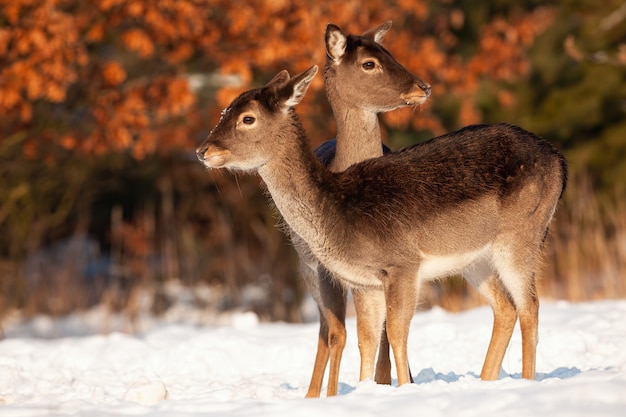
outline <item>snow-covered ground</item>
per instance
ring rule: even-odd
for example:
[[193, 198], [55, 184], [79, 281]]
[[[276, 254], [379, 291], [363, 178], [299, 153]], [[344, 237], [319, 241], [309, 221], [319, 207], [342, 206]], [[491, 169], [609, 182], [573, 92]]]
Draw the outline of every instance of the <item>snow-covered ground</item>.
[[521, 354], [519, 329], [514, 335], [504, 361], [500, 379], [494, 382], [483, 382], [478, 378], [491, 330], [491, 311], [486, 307], [455, 314], [438, 309], [416, 313], [412, 322], [409, 344], [410, 363], [416, 383], [400, 387], [376, 385], [373, 381], [358, 382], [359, 361], [354, 319], [348, 321], [349, 337], [341, 369], [339, 395], [333, 398], [305, 399], [316, 346], [317, 324], [259, 323], [254, 315], [242, 313], [231, 317], [228, 325], [207, 325], [184, 319], [144, 319], [137, 325], [144, 329], [136, 334], [117, 332], [101, 333], [103, 329], [120, 327], [113, 318], [99, 310], [54, 321], [43, 317], [26, 322], [4, 323], [5, 338], [0, 341], [0, 417], [41, 416], [244, 416], [463, 416], [626, 416], [626, 301], [605, 301], [577, 304], [543, 301], [541, 309], [536, 381], [521, 380]]

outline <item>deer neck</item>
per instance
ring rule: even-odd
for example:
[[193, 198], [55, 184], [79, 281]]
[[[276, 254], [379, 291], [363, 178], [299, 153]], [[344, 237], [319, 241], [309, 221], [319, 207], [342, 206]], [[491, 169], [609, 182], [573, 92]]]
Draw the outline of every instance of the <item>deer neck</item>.
[[271, 160], [259, 168], [258, 172], [265, 184], [276, 207], [287, 224], [294, 232], [302, 238], [317, 255], [327, 247], [330, 234], [328, 219], [337, 216], [337, 207], [332, 202], [329, 190], [333, 185], [334, 176], [319, 163], [310, 149], [303, 130], [298, 126], [295, 131], [288, 133], [298, 135], [298, 140], [285, 140], [289, 143]]
[[370, 158], [382, 156], [381, 135], [377, 113], [358, 107], [350, 106], [336, 98], [331, 101], [331, 105], [336, 122], [337, 127], [336, 146], [336, 152], [335, 157], [329, 168], [332, 171], [337, 172], [342, 171], [354, 164]]

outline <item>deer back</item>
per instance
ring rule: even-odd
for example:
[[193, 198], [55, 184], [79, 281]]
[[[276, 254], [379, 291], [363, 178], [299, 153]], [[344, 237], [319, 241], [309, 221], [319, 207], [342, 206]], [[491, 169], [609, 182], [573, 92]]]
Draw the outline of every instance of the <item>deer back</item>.
[[333, 186], [328, 188], [329, 198], [340, 202], [342, 219], [337, 222], [349, 221], [355, 233], [369, 238], [390, 240], [389, 235], [410, 236], [409, 240], [422, 242], [434, 251], [460, 250], [461, 246], [479, 246], [490, 240], [506, 225], [527, 224], [535, 218], [538, 210], [544, 210], [546, 215], [540, 217], [536, 226], [538, 232], [544, 229], [565, 186], [567, 172], [564, 158], [550, 143], [518, 127], [506, 124], [471, 126], [382, 157], [365, 161], [337, 174]]

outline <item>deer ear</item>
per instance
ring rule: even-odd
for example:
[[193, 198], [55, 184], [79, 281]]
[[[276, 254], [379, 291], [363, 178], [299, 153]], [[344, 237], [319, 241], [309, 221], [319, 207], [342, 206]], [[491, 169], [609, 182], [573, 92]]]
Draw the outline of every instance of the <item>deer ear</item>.
[[385, 35], [392, 25], [392, 21], [390, 20], [375, 28], [370, 30], [366, 32], [361, 36], [366, 37], [374, 40], [376, 43], [381, 44]]
[[339, 27], [331, 23], [326, 26], [325, 40], [327, 56], [337, 63], [341, 61], [345, 53], [347, 42], [347, 37]]
[[290, 76], [287, 70], [282, 70], [269, 81], [266, 85], [266, 87], [269, 86], [275, 85], [280, 86], [285, 84], [290, 78]]
[[284, 105], [285, 108], [293, 107], [301, 101], [308, 89], [312, 81], [318, 70], [318, 66], [314, 65], [307, 70], [302, 73], [298, 75], [293, 77], [284, 88], [291, 87], [291, 91], [289, 93], [289, 97], [285, 100]]

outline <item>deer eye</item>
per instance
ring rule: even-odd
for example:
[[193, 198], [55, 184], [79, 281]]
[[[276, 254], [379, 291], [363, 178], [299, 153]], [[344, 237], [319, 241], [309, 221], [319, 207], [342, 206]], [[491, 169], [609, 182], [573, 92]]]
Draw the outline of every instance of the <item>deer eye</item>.
[[369, 70], [368, 71], [373, 69], [376, 67], [376, 63], [373, 61], [367, 61], [362, 64], [362, 68], [365, 70]]
[[379, 67], [378, 61], [374, 59], [372, 59], [366, 61], [361, 64], [361, 68], [362, 68], [366, 71], [370, 71]]
[[245, 116], [242, 118], [242, 122], [247, 125], [251, 125], [257, 120], [252, 116]]

